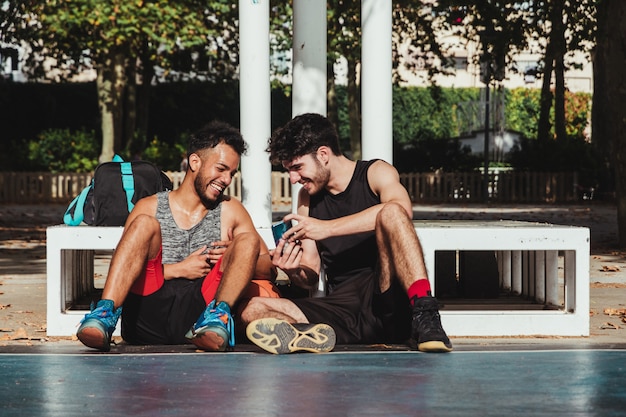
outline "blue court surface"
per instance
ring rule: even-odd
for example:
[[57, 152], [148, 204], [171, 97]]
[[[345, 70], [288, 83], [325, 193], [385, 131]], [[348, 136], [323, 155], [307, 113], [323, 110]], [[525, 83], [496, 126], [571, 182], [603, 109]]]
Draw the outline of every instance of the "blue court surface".
[[92, 414], [104, 416], [407, 416], [626, 416], [626, 350], [572, 350], [460, 351], [447, 354], [428, 354], [406, 351], [348, 351], [335, 353], [276, 355], [254, 352], [208, 353], [118, 353], [100, 354], [87, 352], [59, 354], [0, 353], [0, 407], [2, 416], [83, 416]]

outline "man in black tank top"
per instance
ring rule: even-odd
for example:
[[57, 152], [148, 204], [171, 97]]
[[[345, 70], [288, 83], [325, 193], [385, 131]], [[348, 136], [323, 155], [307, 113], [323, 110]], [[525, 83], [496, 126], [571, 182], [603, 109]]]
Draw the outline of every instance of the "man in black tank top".
[[246, 144], [238, 130], [222, 122], [212, 122], [192, 135], [189, 142], [187, 172], [181, 185], [175, 190], [146, 197], [137, 202], [127, 219], [122, 237], [114, 253], [101, 299], [83, 319], [77, 331], [77, 337], [86, 346], [105, 351], [110, 350], [111, 338], [121, 315], [122, 322], [121, 335], [130, 344], [179, 344], [191, 342], [203, 350], [220, 351], [232, 348], [235, 342], [234, 321], [230, 310], [237, 308], [239, 299], [260, 294], [262, 288], [271, 296], [275, 271], [266, 245], [258, 234], [250, 216], [240, 201], [223, 196], [239, 166], [241, 154], [246, 151]]
[[432, 296], [420, 243], [412, 223], [412, 204], [395, 168], [382, 160], [353, 161], [343, 156], [339, 148], [337, 133], [328, 119], [318, 114], [304, 114], [295, 118], [273, 134], [268, 147], [271, 162], [282, 164], [289, 173], [291, 182], [301, 184], [297, 213], [285, 216], [284, 220], [293, 220], [296, 225], [285, 232], [272, 255], [273, 264], [287, 273], [292, 284], [311, 289], [317, 286], [320, 272], [324, 270], [328, 285], [328, 295], [319, 298], [277, 299], [253, 298], [241, 315], [247, 325], [246, 334], [252, 342], [273, 353], [286, 353], [300, 350], [318, 352], [333, 350], [335, 343], [345, 344], [396, 343], [408, 342], [423, 352], [450, 352], [452, 346], [441, 324], [437, 300]]

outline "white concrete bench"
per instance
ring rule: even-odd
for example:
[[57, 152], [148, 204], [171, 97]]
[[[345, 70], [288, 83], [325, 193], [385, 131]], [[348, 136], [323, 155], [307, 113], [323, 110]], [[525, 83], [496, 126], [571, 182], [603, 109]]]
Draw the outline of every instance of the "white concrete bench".
[[[80, 298], [94, 292], [94, 256], [96, 250], [113, 251], [121, 238], [123, 227], [70, 226], [63, 225], [47, 227], [47, 336], [70, 336], [75, 334], [78, 324], [88, 310], [74, 308], [75, 302]], [[258, 232], [269, 247], [274, 248], [274, 243], [271, 228], [258, 228]], [[117, 327], [115, 335], [120, 335], [120, 326]]]
[[441, 313], [442, 323], [448, 334], [455, 336], [526, 336], [539, 335], [562, 336], [589, 336], [589, 252], [590, 237], [588, 228], [513, 221], [443, 221], [413, 221], [421, 241], [426, 265], [435, 295], [437, 295], [435, 272], [435, 254], [440, 251], [494, 251], [497, 258], [500, 290], [520, 295], [534, 303], [518, 309], [501, 308], [493, 309], [486, 303], [456, 308], [446, 301]]
[[[437, 252], [494, 251], [498, 260], [499, 288], [531, 301], [523, 309], [501, 306], [496, 309], [479, 299], [471, 306], [456, 305], [453, 301], [444, 300], [441, 314], [444, 327], [450, 336], [524, 336], [541, 335], [564, 336], [589, 336], [589, 230], [585, 228], [512, 221], [414, 221], [415, 227], [421, 241], [433, 292], [437, 296], [435, 259]], [[78, 323], [87, 311], [71, 308], [76, 300], [94, 290], [94, 250], [113, 250], [121, 237], [123, 227], [61, 226], [47, 228], [47, 334], [51, 336], [69, 336], [75, 333]], [[271, 248], [274, 244], [269, 229], [258, 229]], [[563, 268], [563, 274], [559, 274], [559, 268]]]

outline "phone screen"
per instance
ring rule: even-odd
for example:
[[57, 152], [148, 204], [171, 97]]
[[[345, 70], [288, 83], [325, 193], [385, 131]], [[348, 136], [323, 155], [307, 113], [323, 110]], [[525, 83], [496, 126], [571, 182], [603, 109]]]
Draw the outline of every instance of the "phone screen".
[[292, 225], [291, 221], [287, 221], [287, 222], [280, 221], [280, 222], [273, 224], [272, 227], [273, 236], [276, 244], [278, 244], [278, 242], [282, 237], [285, 232], [292, 227]]

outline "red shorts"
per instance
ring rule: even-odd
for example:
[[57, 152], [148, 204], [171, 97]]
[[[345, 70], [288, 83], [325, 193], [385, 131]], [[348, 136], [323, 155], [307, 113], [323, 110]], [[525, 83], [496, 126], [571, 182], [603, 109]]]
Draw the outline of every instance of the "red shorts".
[[[127, 343], [151, 345], [188, 343], [185, 334], [203, 312], [208, 304], [214, 299], [223, 275], [220, 271], [220, 260], [205, 277], [194, 280], [182, 279], [174, 279], [165, 281], [163, 275], [162, 256], [160, 252], [154, 259], [148, 261], [144, 272], [134, 283], [125, 301], [122, 316], [122, 336]], [[272, 282], [265, 280], [253, 280], [244, 291], [241, 296], [242, 300], [256, 295], [278, 297], [279, 293]]]
[[[162, 250], [160, 250], [156, 257], [148, 261], [145, 269], [141, 276], [135, 281], [130, 290], [131, 293], [142, 296], [147, 296], [156, 292], [162, 287], [165, 281], [163, 273], [162, 256]], [[202, 294], [206, 304], [210, 303], [215, 297], [216, 292], [222, 279], [223, 273], [220, 268], [222, 258], [220, 258], [204, 279], [201, 289]], [[272, 282], [265, 280], [252, 280], [250, 284], [242, 294], [240, 298], [247, 299], [257, 296], [279, 298], [280, 294], [275, 286]]]

